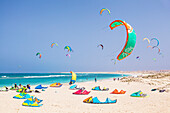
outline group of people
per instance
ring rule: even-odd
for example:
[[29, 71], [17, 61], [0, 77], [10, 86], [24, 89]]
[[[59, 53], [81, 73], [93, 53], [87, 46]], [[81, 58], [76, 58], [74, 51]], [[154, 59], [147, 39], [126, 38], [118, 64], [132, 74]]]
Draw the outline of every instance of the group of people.
[[[113, 78], [114, 82], [116, 79], [116, 78]], [[117, 78], [118, 82], [119, 80], [119, 78]]]
[[20, 83], [18, 87], [16, 83], [14, 85], [15, 90], [16, 89], [25, 88], [30, 89], [31, 88], [30, 84], [25, 85], [27, 86], [22, 86]]

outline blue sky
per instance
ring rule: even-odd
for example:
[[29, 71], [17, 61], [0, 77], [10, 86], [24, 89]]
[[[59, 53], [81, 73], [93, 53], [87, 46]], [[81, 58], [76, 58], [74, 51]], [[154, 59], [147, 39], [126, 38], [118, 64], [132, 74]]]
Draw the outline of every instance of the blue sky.
[[[166, 0], [144, 0], [140, 1], [134, 0], [49, 0], [29, 0], [25, 1], [21, 0], [14, 1], [10, 0], [1, 0], [0, 3], [0, 72], [66, 72], [71, 70], [76, 71], [90, 72], [97, 71], [122, 71], [145, 70], [166, 70], [170, 69], [170, 52], [169, 48], [170, 36], [169, 34], [170, 30], [170, 1]], [[116, 19], [124, 20], [132, 26], [137, 34], [137, 42], [134, 50], [130, 56], [121, 61], [117, 61], [116, 66], [111, 59], [116, 57], [122, 49], [125, 43], [126, 37], [125, 27], [121, 26], [113, 30], [109, 30], [109, 24]], [[157, 49], [147, 49], [148, 43], [142, 39], [146, 37], [149, 38], [157, 38], [160, 42], [159, 46], [163, 55], [163, 56], [157, 54]], [[70, 45], [75, 52], [70, 53], [71, 57], [66, 57], [67, 51], [64, 51], [64, 46]], [[99, 13], [102, 8], [107, 8], [112, 12], [109, 16], [107, 12], [103, 12], [102, 17]], [[55, 42], [60, 46], [51, 48], [49, 44]], [[42, 58], [40, 60], [36, 55], [37, 51], [42, 54]], [[104, 49], [98, 48], [97, 45], [101, 43], [104, 45]], [[150, 45], [155, 45], [156, 42], [152, 41]], [[136, 56], [140, 56], [140, 60], [136, 60]], [[154, 58], [158, 59], [155, 61], [151, 60]]]

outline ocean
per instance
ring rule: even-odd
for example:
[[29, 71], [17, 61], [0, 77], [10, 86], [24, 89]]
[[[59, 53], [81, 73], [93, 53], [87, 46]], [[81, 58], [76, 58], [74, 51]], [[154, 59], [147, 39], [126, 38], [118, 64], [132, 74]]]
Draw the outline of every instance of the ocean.
[[[5, 86], [13, 86], [15, 83], [25, 85], [29, 84], [32, 85], [36, 85], [40, 84], [45, 85], [49, 85], [56, 82], [65, 83], [69, 83], [72, 75], [69, 73], [0, 73], [0, 87]], [[116, 78], [125, 76], [129, 76], [130, 75], [114, 74], [109, 74], [93, 73], [76, 73], [77, 75], [77, 81], [75, 82], [80, 82], [93, 81], [96, 77], [98, 81], [99, 80], [111, 78]]]

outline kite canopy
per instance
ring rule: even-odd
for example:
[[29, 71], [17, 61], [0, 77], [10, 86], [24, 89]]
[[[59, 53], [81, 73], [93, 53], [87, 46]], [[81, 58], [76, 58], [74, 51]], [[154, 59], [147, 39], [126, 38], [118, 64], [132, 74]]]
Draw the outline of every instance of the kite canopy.
[[134, 97], [148, 97], [148, 95], [147, 94], [143, 94], [143, 92], [142, 91], [138, 91], [138, 92], [133, 93], [129, 96]]
[[58, 45], [57, 43], [52, 43], [51, 46], [52, 49], [53, 45], [59, 46]]
[[158, 53], [160, 53], [160, 48], [156, 46], [153, 46], [152, 49], [157, 48], [158, 49]]
[[39, 52], [35, 55], [37, 56], [38, 54], [40, 59], [41, 58], [41, 54]]
[[25, 99], [33, 97], [32, 96], [28, 94], [24, 93], [21, 93], [17, 95], [12, 98], [19, 99]]
[[113, 63], [116, 64], [116, 59], [110, 59], [115, 62]]
[[101, 46], [102, 48], [103, 51], [104, 46], [101, 44], [100, 43], [97, 47]]
[[65, 55], [70, 57], [70, 54], [67, 54]]
[[68, 52], [72, 52], [73, 51], [71, 47], [70, 46], [66, 46], [63, 48], [68, 50]]
[[35, 89], [47, 89], [49, 87], [42, 87], [41, 83], [40, 85], [36, 86]]
[[109, 94], [125, 94], [127, 92], [122, 90], [119, 92], [116, 88], [114, 91]]
[[93, 87], [92, 90], [99, 91], [108, 91], [110, 89], [105, 87], [102, 89], [101, 90], [100, 86], [95, 86], [97, 87]]
[[143, 38], [143, 42], [145, 40], [147, 40], [150, 45], [150, 40], [147, 38]]
[[111, 98], [106, 98], [106, 101], [104, 102], [99, 101], [97, 97], [92, 98], [92, 97], [93, 96], [89, 97], [83, 100], [84, 103], [88, 103], [97, 104], [107, 104], [116, 103], [117, 101], [117, 99], [113, 100], [109, 99]]
[[102, 8], [100, 11], [100, 15], [102, 15], [103, 11], [107, 10], [110, 15], [110, 10], [106, 8]]
[[29, 98], [21, 104], [24, 106], [33, 107], [39, 107], [43, 105], [44, 104], [39, 104], [44, 100], [41, 100], [35, 97], [36, 98], [30, 97], [32, 98]]
[[156, 61], [156, 58], [153, 58], [154, 61]]
[[139, 55], [138, 57], [137, 55], [136, 59], [140, 59]]
[[127, 35], [126, 39], [126, 43], [125, 43], [124, 47], [117, 57], [118, 60], [122, 60], [129, 56], [132, 52], [135, 46], [136, 42], [136, 34], [132, 27], [127, 23], [124, 21], [120, 20], [116, 20], [112, 22], [109, 26], [111, 29], [112, 30], [117, 27], [120, 26], [124, 25], [126, 29]]
[[70, 72], [72, 75], [72, 79], [70, 81], [69, 85], [74, 84], [76, 81], [77, 76], [74, 72], [70, 71]]
[[160, 45], [159, 44], [159, 40], [155, 38], [152, 38], [151, 41], [156, 40], [157, 41], [157, 45], [156, 46]]
[[151, 47], [152, 49], [152, 46], [147, 46], [147, 48]]
[[81, 95], [87, 95], [91, 92], [89, 91], [84, 90], [84, 91], [81, 89], [77, 91], [72, 94]]
[[63, 85], [60, 83], [54, 83], [49, 86], [51, 87], [61, 87]]

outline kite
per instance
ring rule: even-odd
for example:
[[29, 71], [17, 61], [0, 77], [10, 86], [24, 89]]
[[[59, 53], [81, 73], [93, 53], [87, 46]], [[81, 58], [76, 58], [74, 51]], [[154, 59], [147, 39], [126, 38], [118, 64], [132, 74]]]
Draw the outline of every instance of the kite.
[[38, 54], [40, 59], [41, 58], [41, 54], [39, 52], [35, 55], [37, 56]]
[[147, 46], [147, 48], [151, 47], [152, 49], [152, 46]]
[[157, 42], [157, 47], [159, 44], [159, 40], [155, 38], [152, 38], [151, 41], [156, 40]]
[[108, 8], [103, 8], [100, 10], [100, 14], [101, 16], [104, 10], [107, 10], [110, 15], [110, 10], [106, 9]]
[[124, 21], [120, 20], [116, 20], [112, 22], [109, 26], [111, 30], [112, 30], [117, 27], [119, 26], [123, 26], [121, 25], [125, 26], [127, 35], [126, 39], [126, 43], [125, 43], [124, 47], [117, 57], [117, 58], [119, 61], [124, 59], [129, 56], [132, 52], [135, 46], [136, 42], [136, 34], [134, 30], [129, 24]]
[[156, 61], [156, 58], [153, 58], [154, 61]]
[[114, 66], [116, 63], [116, 59], [112, 59], [110, 60], [114, 61]]
[[136, 59], [140, 60], [140, 57], [138, 56], [137, 55]]
[[65, 55], [70, 57], [70, 54], [67, 54]]
[[101, 44], [100, 43], [97, 47], [101, 46], [102, 48], [103, 51], [104, 46]]
[[57, 43], [52, 43], [51, 46], [52, 49], [53, 45], [59, 46], [58, 45]]
[[150, 40], [147, 38], [143, 38], [143, 42], [145, 40], [147, 40], [150, 45]]
[[70, 81], [69, 85], [74, 84], [76, 81], [77, 76], [74, 72], [70, 71], [70, 72], [72, 75], [72, 77]]
[[66, 46], [63, 48], [68, 50], [68, 53], [69, 51], [72, 52], [73, 51], [70, 46]]
[[156, 46], [153, 46], [152, 49], [157, 48], [158, 49], [158, 53], [160, 53], [160, 48]]

